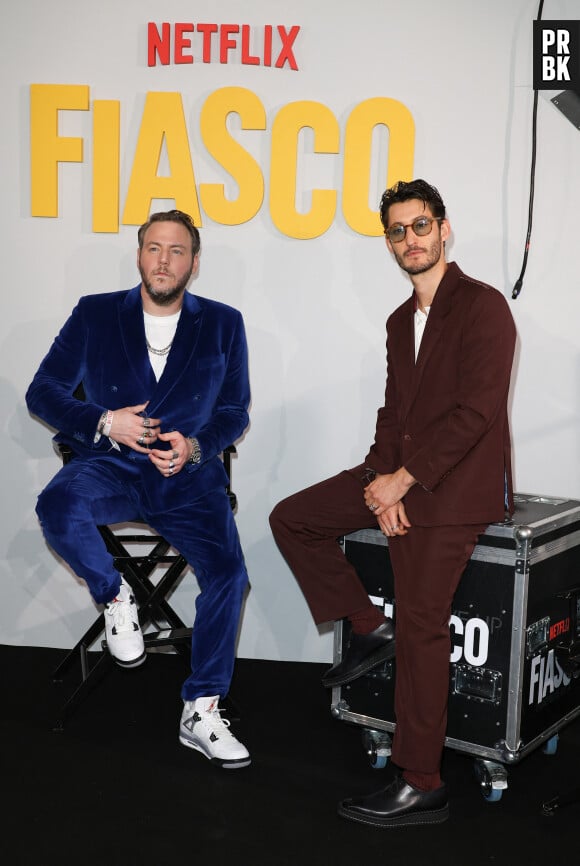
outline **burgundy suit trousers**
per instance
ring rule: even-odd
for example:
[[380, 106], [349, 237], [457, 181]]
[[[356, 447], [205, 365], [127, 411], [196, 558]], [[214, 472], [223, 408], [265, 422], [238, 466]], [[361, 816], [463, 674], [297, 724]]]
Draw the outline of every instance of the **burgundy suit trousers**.
[[[487, 525], [446, 525], [431, 527], [412, 526], [407, 535], [389, 539], [389, 551], [395, 579], [396, 663], [395, 698], [396, 730], [394, 734], [392, 760], [407, 771], [431, 774], [439, 771], [446, 730], [449, 681], [450, 645], [449, 621], [454, 593], [480, 533]], [[289, 497], [278, 504], [270, 516], [272, 530], [279, 547], [300, 585], [316, 623], [339, 619], [360, 610], [371, 602], [355, 570], [347, 560], [337, 542], [340, 536], [362, 528], [376, 527], [377, 523], [364, 504], [365, 466], [344, 472]]]

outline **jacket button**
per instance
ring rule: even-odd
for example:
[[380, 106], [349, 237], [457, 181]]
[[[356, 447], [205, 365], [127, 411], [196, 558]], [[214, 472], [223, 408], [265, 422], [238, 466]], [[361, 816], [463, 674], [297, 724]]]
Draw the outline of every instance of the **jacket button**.
[[403, 439], [406, 441], [411, 441], [412, 438], [410, 434], [404, 434]]

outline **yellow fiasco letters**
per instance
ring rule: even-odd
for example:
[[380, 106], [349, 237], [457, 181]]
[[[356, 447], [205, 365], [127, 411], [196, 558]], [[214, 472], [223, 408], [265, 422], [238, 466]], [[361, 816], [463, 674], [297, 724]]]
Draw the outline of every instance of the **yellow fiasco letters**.
[[[335, 218], [340, 192], [343, 218], [351, 230], [370, 237], [382, 234], [378, 211], [370, 206], [372, 170], [377, 160], [374, 132], [380, 126], [388, 130], [387, 164], [378, 166], [378, 178], [384, 178], [384, 186], [413, 177], [414, 125], [411, 113], [399, 100], [375, 96], [355, 106], [346, 120], [343, 134], [337, 119], [329, 108], [315, 101], [298, 101], [281, 106], [271, 123], [268, 189], [268, 204], [272, 222], [283, 235], [299, 239], [317, 238], [329, 229]], [[237, 198], [227, 198], [224, 183], [197, 183], [182, 96], [175, 92], [147, 92], [132, 163], [123, 155], [123, 163], [131, 166], [121, 221], [125, 225], [139, 225], [147, 219], [153, 199], [172, 199], [176, 207], [190, 213], [198, 225], [203, 225], [202, 214], [222, 225], [239, 225], [256, 217], [264, 202], [266, 184], [262, 167], [228, 130], [228, 116], [236, 113], [241, 130], [268, 131], [267, 111], [256, 93], [241, 87], [224, 87], [209, 94], [198, 117], [201, 140], [208, 153], [237, 184]], [[94, 232], [119, 232], [121, 205], [121, 143], [120, 102], [115, 100], [90, 100], [89, 85], [31, 84], [30, 92], [31, 215], [35, 217], [58, 217], [60, 163], [85, 163], [85, 143], [82, 137], [67, 137], [59, 135], [59, 113], [66, 111], [92, 111], [92, 227]], [[313, 141], [310, 159], [321, 153], [342, 156], [342, 183], [335, 188], [305, 189], [299, 170], [304, 129], [312, 131], [307, 141]], [[170, 172], [165, 177], [158, 173], [163, 146]], [[298, 209], [297, 200], [310, 202], [306, 213]]]

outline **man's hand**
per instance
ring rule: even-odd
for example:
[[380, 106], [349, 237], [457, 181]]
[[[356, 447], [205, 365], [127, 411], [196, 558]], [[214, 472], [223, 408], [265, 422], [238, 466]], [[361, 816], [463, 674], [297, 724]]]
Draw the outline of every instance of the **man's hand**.
[[158, 437], [161, 420], [142, 416], [148, 403], [138, 405], [126, 407], [114, 411], [109, 437], [115, 441], [141, 453], [149, 453], [148, 445], [154, 443]]
[[402, 500], [408, 491], [416, 481], [405, 468], [402, 467], [394, 473], [379, 475], [365, 488], [364, 496], [366, 505], [375, 516], [383, 532], [388, 536], [405, 534], [410, 526]]
[[165, 450], [151, 449], [149, 453], [150, 460], [163, 475], [168, 478], [179, 472], [188, 461], [191, 455], [192, 446], [189, 440], [177, 431], [172, 431], [167, 433], [158, 433], [157, 437], [160, 441], [169, 442], [171, 446], [171, 450]]
[[391, 537], [399, 535], [406, 535], [411, 525], [407, 517], [404, 505], [401, 500], [399, 503], [383, 512], [377, 517], [377, 521], [381, 530], [387, 537]]

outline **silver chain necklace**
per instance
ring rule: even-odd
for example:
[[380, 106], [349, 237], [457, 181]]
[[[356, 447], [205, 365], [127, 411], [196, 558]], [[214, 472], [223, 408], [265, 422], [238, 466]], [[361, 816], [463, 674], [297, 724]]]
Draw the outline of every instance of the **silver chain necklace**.
[[168, 354], [172, 346], [173, 340], [164, 348], [158, 349], [152, 346], [146, 337], [146, 344], [149, 351], [153, 354], [157, 356], [164, 356]]

